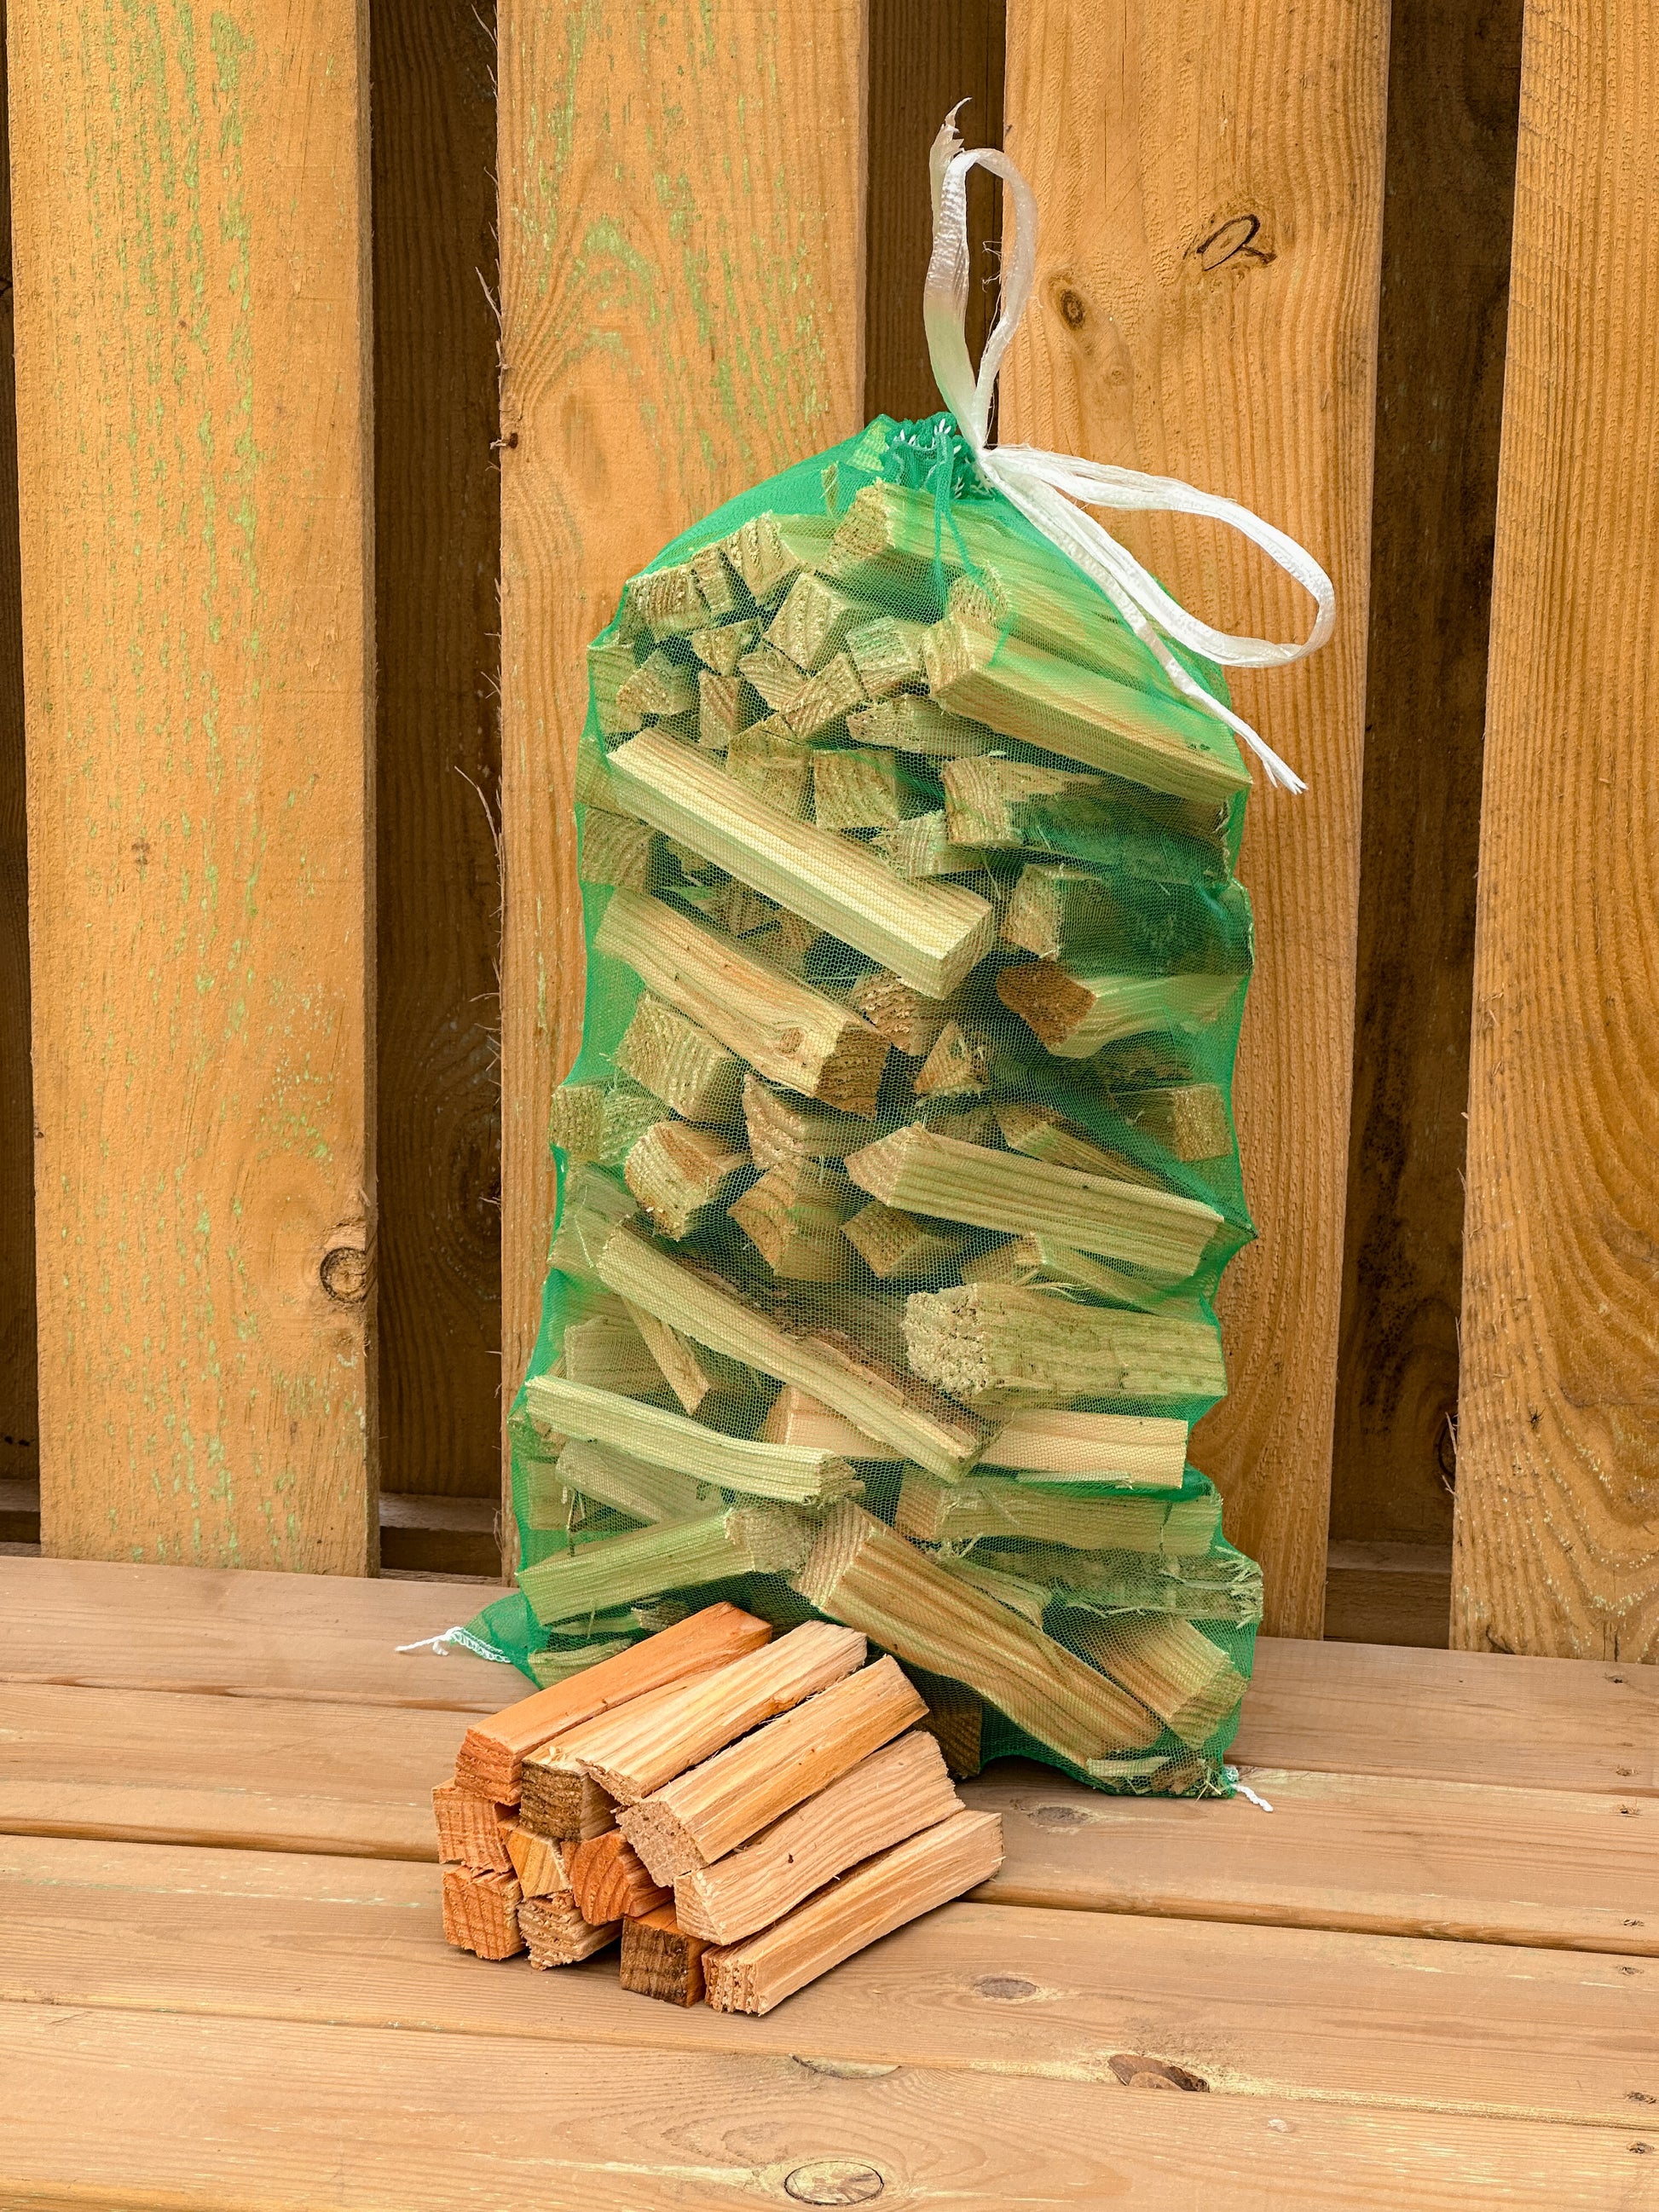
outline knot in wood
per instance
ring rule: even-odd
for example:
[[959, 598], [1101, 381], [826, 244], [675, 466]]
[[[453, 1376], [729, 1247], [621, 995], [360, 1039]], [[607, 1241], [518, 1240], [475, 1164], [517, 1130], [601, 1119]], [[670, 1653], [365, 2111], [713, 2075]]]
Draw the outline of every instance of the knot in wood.
[[784, 2181], [785, 2192], [795, 2202], [817, 2206], [846, 2207], [871, 2203], [883, 2194], [885, 2183], [877, 2169], [857, 2160], [827, 2159], [802, 2166], [790, 2173]]
[[323, 1289], [331, 1298], [343, 1304], [358, 1304], [365, 1298], [368, 1285], [368, 1258], [365, 1249], [350, 1246], [337, 1246], [325, 1252], [319, 1269]]
[[1108, 2063], [1117, 2080], [1129, 2088], [1194, 2092], [1208, 2091], [1209, 2085], [1204, 2078], [1173, 2063], [1139, 2054], [1121, 2053], [1110, 2056]]

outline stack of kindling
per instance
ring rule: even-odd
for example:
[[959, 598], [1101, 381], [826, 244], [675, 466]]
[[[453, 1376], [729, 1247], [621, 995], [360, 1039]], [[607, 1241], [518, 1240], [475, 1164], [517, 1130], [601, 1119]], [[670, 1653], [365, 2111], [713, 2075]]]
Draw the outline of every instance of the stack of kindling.
[[618, 1942], [623, 1987], [680, 2004], [759, 2014], [880, 1936], [986, 1881], [1002, 1860], [997, 1816], [963, 1809], [936, 1738], [919, 1727], [929, 1709], [890, 1656], [871, 1662], [862, 1633], [812, 1620], [775, 1638], [770, 1625], [722, 1601], [469, 1729], [453, 1781], [434, 1789], [447, 1940], [493, 1960], [526, 1951], [536, 1968], [574, 1965]]
[[1108, 1788], [1224, 1791], [1223, 1761], [1249, 1668], [1260, 1577], [1222, 1539], [1217, 1493], [1186, 1462], [1191, 1425], [1226, 1389], [1213, 1291], [1249, 1230], [1229, 1091], [1252, 939], [1249, 901], [1233, 874], [1247, 776], [1227, 728], [1193, 703], [1067, 558], [977, 479], [947, 425], [881, 424], [693, 530], [626, 588], [618, 616], [590, 652], [591, 704], [576, 772], [590, 960], [582, 1058], [555, 1099], [551, 1137], [565, 1159], [544, 1330], [514, 1419], [524, 1615], [494, 1634], [550, 1681], [715, 1594], [787, 1627], [816, 1615], [863, 1632], [911, 1671], [958, 1771], [1004, 1751], [1038, 1755]]

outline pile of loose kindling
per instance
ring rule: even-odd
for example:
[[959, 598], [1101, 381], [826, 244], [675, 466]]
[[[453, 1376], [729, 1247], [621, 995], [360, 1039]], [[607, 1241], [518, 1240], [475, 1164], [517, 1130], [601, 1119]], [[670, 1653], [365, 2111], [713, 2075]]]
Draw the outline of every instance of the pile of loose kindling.
[[865, 1636], [829, 1621], [809, 1621], [784, 1634], [730, 1603], [716, 1603], [568, 1680], [530, 1696], [468, 1729], [453, 1779], [434, 1790], [447, 1939], [490, 1960], [527, 1952], [532, 1967], [572, 1966], [619, 1942], [623, 1987], [672, 2002], [759, 2014], [882, 1936], [988, 1880], [1002, 1861], [1000, 1819], [962, 1807], [921, 1698], [890, 1656], [868, 1662]]

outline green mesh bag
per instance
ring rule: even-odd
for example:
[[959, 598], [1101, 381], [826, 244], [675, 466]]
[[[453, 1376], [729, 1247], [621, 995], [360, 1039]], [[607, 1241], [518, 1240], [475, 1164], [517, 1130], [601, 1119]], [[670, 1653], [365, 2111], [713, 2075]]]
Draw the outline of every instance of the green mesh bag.
[[[1226, 1388], [1212, 1300], [1222, 1268], [1249, 1237], [1230, 1091], [1252, 950], [1250, 902], [1234, 874], [1248, 776], [1229, 728], [1194, 704], [1091, 580], [982, 477], [949, 414], [913, 425], [887, 420], [711, 514], [632, 581], [591, 654], [577, 804], [588, 967], [583, 1049], [553, 1109], [561, 1200], [538, 1345], [510, 1418], [520, 1585], [474, 1626], [539, 1682], [554, 1680], [720, 1597], [786, 1626], [821, 1615], [862, 1630], [912, 1674], [956, 1772], [1018, 1752], [1109, 1790], [1220, 1793], [1261, 1606], [1259, 1571], [1224, 1540], [1216, 1491], [1185, 1459], [1188, 1428]], [[1218, 670], [1174, 647], [1185, 678], [1224, 704]]]

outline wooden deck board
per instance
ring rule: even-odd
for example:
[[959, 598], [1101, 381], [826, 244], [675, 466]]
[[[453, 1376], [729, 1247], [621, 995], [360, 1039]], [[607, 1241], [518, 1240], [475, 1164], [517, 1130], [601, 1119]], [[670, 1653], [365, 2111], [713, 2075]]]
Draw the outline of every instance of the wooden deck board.
[[1220, 2175], [1233, 2212], [1468, 2212], [1470, 2204], [1517, 2212], [1648, 2212], [1659, 2200], [1659, 2132], [1250, 2098], [1121, 2095], [1095, 2084], [909, 2068], [851, 2080], [809, 2060], [636, 2049], [628, 2063], [624, 2109], [614, 2049], [571, 2045], [561, 2051], [553, 2097], [545, 2045], [521, 2039], [244, 2021], [232, 2035], [216, 2021], [23, 2004], [0, 2006], [0, 2071], [22, 2087], [0, 2111], [0, 2203], [198, 2211], [495, 2212], [504, 2204], [533, 2203], [547, 2212], [694, 2212], [810, 2202], [811, 2168], [833, 2160], [879, 2179], [881, 2208], [1026, 2211], [1107, 2203], [1131, 2212], [1212, 2212]]
[[1194, 2070], [1213, 2092], [1262, 2098], [1372, 2102], [1622, 2126], [1639, 2100], [1659, 2097], [1659, 2051], [1649, 2030], [1659, 1967], [1596, 1955], [964, 1904], [947, 1907], [870, 1949], [763, 2021], [641, 2002], [617, 1984], [614, 1956], [572, 1973], [538, 1974], [521, 1959], [490, 1973], [442, 1942], [434, 1869], [26, 1838], [0, 1843], [0, 1998], [17, 2002], [386, 2027], [757, 2058], [807, 2053], [830, 2062], [1111, 2084], [1114, 2053], [1146, 2052]]

